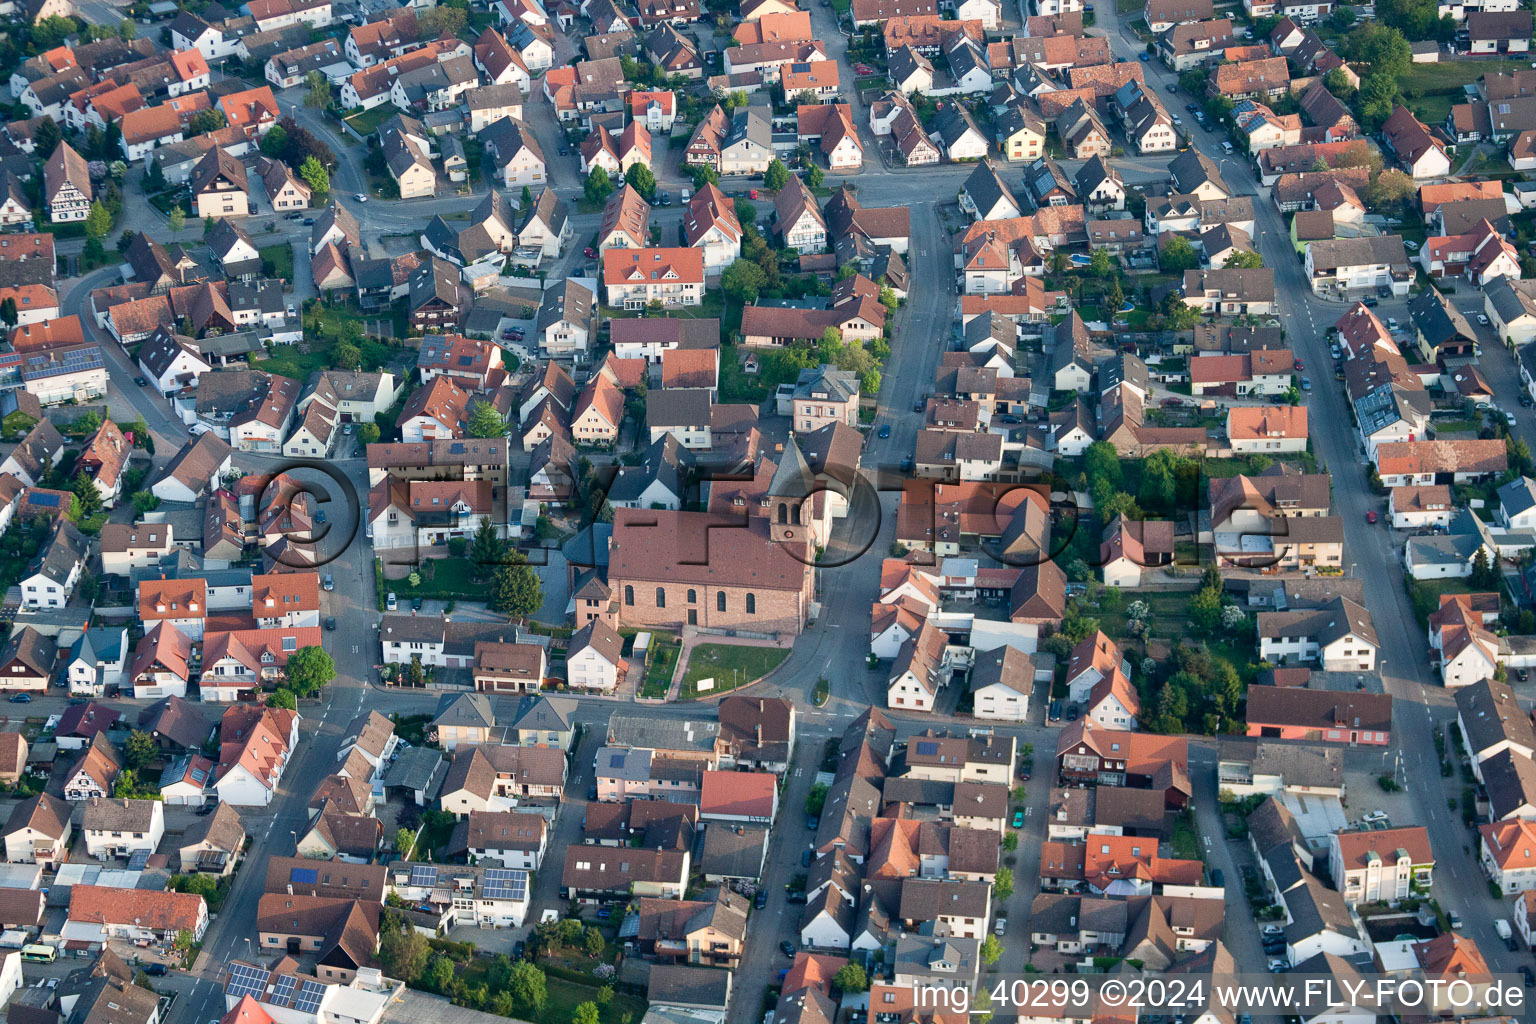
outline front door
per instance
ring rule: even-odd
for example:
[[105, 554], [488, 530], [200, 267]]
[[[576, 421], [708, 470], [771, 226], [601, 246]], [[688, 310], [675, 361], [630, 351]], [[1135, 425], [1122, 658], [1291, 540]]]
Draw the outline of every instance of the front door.
[[693, 626], [697, 626], [697, 611], [694, 609], [689, 609], [687, 613], [688, 625]]

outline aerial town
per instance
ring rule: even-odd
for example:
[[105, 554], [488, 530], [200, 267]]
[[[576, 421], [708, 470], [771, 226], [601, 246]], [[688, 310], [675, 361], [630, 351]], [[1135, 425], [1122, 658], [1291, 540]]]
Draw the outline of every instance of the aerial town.
[[[1503, 986], [1536, 996], [1536, 30], [1523, 0], [499, 0], [0, 0], [0, 421], [0, 1012], [10, 1024], [933, 1024], [1419, 1024], [1523, 1020]], [[1256, 1011], [1216, 996], [1208, 982], [1245, 975], [1273, 988], [1290, 980], [1462, 982], [1469, 997], [1388, 1007], [1308, 997]], [[1208, 983], [1197, 1005], [1112, 1005], [1102, 983], [1127, 978]], [[998, 999], [1002, 978], [1091, 980], [1092, 999]], [[967, 1010], [925, 1002], [924, 985], [967, 994]]]

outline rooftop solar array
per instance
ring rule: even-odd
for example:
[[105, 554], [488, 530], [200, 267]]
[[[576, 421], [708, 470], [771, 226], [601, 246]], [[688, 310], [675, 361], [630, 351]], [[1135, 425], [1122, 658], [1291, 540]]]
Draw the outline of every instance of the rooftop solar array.
[[246, 995], [250, 995], [259, 1000], [263, 997], [269, 974], [267, 970], [240, 963], [236, 963], [231, 966], [229, 979], [226, 985], [226, 997], [237, 1000]]
[[527, 872], [513, 869], [489, 869], [485, 872], [481, 895], [486, 899], [506, 899], [518, 901], [525, 899], [527, 894]]
[[436, 885], [438, 873], [437, 867], [432, 865], [413, 865], [410, 872], [409, 884], [413, 887], [430, 887]]
[[318, 880], [318, 870], [313, 868], [296, 868], [291, 868], [290, 875], [290, 881], [295, 883], [304, 884], [315, 884]]

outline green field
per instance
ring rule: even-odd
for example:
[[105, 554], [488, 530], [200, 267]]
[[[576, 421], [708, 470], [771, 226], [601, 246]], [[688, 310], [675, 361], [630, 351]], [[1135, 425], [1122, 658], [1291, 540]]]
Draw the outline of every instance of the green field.
[[291, 244], [284, 243], [259, 249], [258, 254], [263, 263], [263, 272], [270, 276], [292, 283], [293, 277], [293, 252]]

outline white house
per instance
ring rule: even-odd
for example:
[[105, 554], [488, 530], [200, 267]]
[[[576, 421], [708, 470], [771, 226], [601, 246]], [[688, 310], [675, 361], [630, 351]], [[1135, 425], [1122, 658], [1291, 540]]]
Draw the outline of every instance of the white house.
[[621, 655], [623, 642], [618, 633], [600, 619], [595, 619], [572, 636], [567, 655], [567, 682], [570, 687], [608, 693], [616, 689], [620, 673], [625, 669], [626, 663]]
[[1348, 598], [1339, 597], [1318, 609], [1261, 613], [1256, 616], [1261, 659], [1275, 663], [1318, 662], [1327, 671], [1374, 671], [1379, 642], [1370, 613]]
[[99, 798], [86, 803], [82, 824], [88, 855], [98, 859], [127, 858], [140, 849], [153, 854], [165, 833], [163, 804], [159, 800]]
[[1027, 720], [1030, 698], [1039, 673], [1030, 655], [1007, 645], [977, 656], [971, 667], [970, 685], [976, 717], [984, 720], [1022, 722]]

